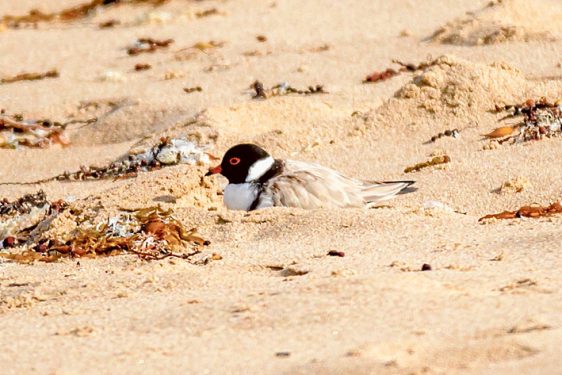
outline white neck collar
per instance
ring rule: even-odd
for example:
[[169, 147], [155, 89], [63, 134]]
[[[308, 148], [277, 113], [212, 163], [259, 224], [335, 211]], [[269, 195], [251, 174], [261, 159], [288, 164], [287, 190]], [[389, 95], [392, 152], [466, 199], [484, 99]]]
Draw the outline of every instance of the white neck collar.
[[246, 182], [250, 182], [259, 180], [273, 165], [275, 161], [270, 155], [265, 158], [261, 159], [257, 161], [249, 168], [247, 176], [245, 180]]

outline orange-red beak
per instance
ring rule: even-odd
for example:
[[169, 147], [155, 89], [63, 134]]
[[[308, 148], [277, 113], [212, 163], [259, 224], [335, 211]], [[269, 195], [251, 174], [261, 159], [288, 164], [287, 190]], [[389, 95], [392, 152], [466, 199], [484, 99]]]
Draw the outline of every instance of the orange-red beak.
[[215, 174], [220, 174], [222, 171], [221, 165], [219, 165], [210, 169], [209, 170], [205, 175], [205, 176], [209, 176]]

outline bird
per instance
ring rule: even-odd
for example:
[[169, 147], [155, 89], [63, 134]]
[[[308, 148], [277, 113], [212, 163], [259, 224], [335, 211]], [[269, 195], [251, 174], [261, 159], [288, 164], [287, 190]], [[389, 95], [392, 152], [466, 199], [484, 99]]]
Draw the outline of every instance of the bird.
[[364, 181], [344, 176], [337, 171], [317, 164], [293, 160], [275, 159], [262, 148], [254, 144], [244, 143], [231, 147], [225, 154], [220, 165], [209, 169], [205, 176], [220, 174], [227, 178], [228, 182], [223, 193], [223, 199], [227, 209], [249, 211], [270, 207], [292, 207], [306, 209], [322, 209], [372, 207], [392, 198], [396, 195], [411, 192], [417, 189], [409, 187], [416, 181], [388, 181], [384, 182]]

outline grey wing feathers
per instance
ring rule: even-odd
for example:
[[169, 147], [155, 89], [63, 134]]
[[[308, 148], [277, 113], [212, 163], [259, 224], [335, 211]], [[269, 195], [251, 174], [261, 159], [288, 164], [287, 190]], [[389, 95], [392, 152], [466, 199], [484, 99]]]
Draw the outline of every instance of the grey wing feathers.
[[395, 195], [414, 182], [409, 181], [382, 183], [372, 183], [346, 177], [334, 170], [317, 165], [297, 161], [287, 160], [283, 174], [270, 180], [266, 187], [272, 197], [274, 206], [298, 207], [307, 209], [322, 208], [357, 207], [370, 206], [388, 199]]
[[416, 190], [413, 188], [408, 188], [415, 182], [411, 181], [396, 181], [394, 182], [390, 181], [388, 182], [384, 182], [372, 184], [365, 185], [363, 189], [364, 196], [365, 202], [368, 206], [374, 206], [379, 203], [383, 202], [392, 198], [398, 194], [402, 194]]

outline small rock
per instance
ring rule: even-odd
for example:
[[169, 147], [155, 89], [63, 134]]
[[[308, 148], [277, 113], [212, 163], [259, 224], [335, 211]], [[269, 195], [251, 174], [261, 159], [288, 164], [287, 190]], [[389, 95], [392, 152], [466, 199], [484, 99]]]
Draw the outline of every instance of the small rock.
[[424, 263], [421, 268], [421, 271], [431, 271], [432, 269], [431, 265], [426, 263]]

